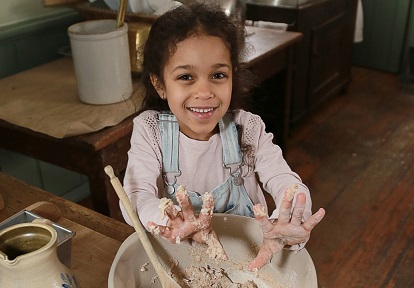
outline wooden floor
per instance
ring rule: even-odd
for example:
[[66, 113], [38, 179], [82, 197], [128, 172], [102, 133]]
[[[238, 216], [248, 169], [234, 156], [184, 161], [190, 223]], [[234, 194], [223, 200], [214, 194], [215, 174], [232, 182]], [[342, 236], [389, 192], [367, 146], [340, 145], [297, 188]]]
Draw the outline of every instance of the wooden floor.
[[317, 270], [319, 287], [327, 288], [372, 287], [414, 287], [414, 94], [405, 93], [395, 75], [368, 69], [353, 67], [353, 81], [346, 94], [337, 97], [331, 101], [290, 136], [286, 158], [291, 167], [300, 175], [311, 191], [313, 199], [313, 211], [323, 206], [327, 212], [324, 219], [314, 230], [306, 247], [312, 257]]

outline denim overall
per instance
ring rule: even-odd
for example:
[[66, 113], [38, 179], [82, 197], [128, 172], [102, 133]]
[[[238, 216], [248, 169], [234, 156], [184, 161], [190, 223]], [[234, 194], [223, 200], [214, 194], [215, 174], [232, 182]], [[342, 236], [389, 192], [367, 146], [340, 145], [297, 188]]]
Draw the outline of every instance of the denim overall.
[[[228, 113], [219, 121], [220, 135], [222, 140], [224, 168], [230, 169], [230, 177], [223, 183], [217, 186], [211, 193], [214, 199], [214, 213], [224, 213], [242, 215], [250, 217], [254, 217], [253, 210], [253, 204], [247, 193], [243, 183], [243, 179], [241, 174], [242, 156], [238, 141], [238, 135], [236, 126], [233, 120], [232, 114]], [[175, 191], [178, 188], [177, 179], [181, 174], [178, 165], [178, 159], [179, 125], [174, 115], [170, 113], [160, 113], [158, 116], [158, 123], [160, 128], [163, 159], [163, 174], [165, 185], [165, 190], [164, 195], [177, 203]], [[195, 212], [199, 214], [202, 206], [202, 197], [198, 192], [187, 190]]]

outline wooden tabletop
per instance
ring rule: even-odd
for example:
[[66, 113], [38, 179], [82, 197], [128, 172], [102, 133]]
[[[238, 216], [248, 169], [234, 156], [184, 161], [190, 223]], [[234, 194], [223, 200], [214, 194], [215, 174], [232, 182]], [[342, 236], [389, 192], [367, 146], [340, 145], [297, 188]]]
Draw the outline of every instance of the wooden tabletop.
[[[134, 232], [133, 228], [126, 224], [122, 223], [74, 203], [37, 188], [28, 185], [3, 173], [0, 173], [0, 193], [5, 203], [5, 208], [0, 211], [0, 222], [8, 218], [18, 212], [24, 209], [30, 210], [41, 216], [49, 219], [77, 233], [72, 239], [71, 270], [76, 276], [81, 286], [86, 288], [103, 287], [107, 287], [109, 271], [115, 256], [121, 244], [128, 236]], [[54, 207], [58, 207], [60, 214], [57, 218]]]

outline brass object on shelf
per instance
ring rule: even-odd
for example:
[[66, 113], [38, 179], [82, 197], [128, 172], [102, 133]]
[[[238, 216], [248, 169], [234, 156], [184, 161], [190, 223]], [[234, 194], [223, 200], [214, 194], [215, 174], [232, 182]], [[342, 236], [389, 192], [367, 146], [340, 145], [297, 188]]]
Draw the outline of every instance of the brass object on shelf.
[[151, 24], [145, 23], [139, 23], [130, 22], [128, 25], [128, 33], [129, 51], [130, 55], [131, 71], [134, 73], [140, 73], [142, 70], [143, 56], [143, 52], [144, 46], [149, 34], [151, 28]]

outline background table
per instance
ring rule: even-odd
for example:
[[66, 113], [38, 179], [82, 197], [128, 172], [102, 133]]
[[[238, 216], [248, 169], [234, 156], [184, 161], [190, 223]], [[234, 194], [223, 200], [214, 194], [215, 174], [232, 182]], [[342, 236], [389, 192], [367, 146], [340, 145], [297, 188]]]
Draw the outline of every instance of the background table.
[[[16, 213], [27, 208], [40, 216], [47, 218], [77, 233], [72, 239], [71, 270], [76, 276], [81, 286], [89, 288], [100, 287], [107, 287], [109, 271], [115, 256], [120, 246], [125, 239], [134, 232], [133, 228], [127, 224], [123, 223], [42, 190], [28, 185], [3, 173], [0, 173], [0, 193], [4, 199], [5, 205], [4, 209], [0, 211], [0, 223]], [[58, 208], [60, 215], [53, 211], [53, 207]]]
[[[81, 173], [88, 176], [94, 210], [117, 219], [122, 219], [118, 203], [118, 199], [103, 169], [106, 165], [110, 164], [118, 176], [125, 170], [127, 162], [127, 152], [130, 147], [130, 138], [132, 131], [132, 120], [136, 113], [132, 114], [115, 126], [104, 128], [95, 132], [61, 139], [1, 120], [0, 114], [0, 147], [7, 149]], [[274, 133], [276, 141], [284, 150], [288, 135], [291, 88], [293, 45], [301, 39], [301, 33], [293, 32], [282, 32], [272, 29], [252, 27], [247, 27], [249, 34], [247, 40], [255, 47], [248, 56], [246, 60], [248, 67], [254, 71], [262, 83], [255, 93], [252, 111], [257, 113], [263, 117], [270, 132]], [[40, 68], [38, 67], [0, 80], [0, 92], [5, 93], [11, 93], [8, 83], [17, 77], [24, 80], [19, 82], [19, 86], [30, 85], [30, 79], [39, 71], [54, 69], [65, 69], [73, 72], [72, 61], [68, 57], [46, 64]], [[68, 79], [57, 79], [52, 83], [46, 81], [43, 85], [53, 85], [56, 89]], [[76, 85], [72, 85], [72, 93], [76, 94]], [[32, 93], [39, 93], [36, 97], [43, 97], [37, 90]], [[69, 77], [75, 78], [74, 73], [69, 73]]]

